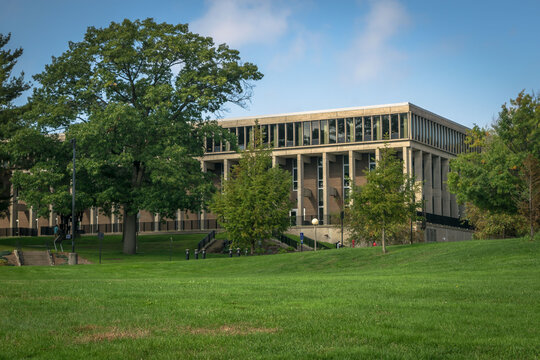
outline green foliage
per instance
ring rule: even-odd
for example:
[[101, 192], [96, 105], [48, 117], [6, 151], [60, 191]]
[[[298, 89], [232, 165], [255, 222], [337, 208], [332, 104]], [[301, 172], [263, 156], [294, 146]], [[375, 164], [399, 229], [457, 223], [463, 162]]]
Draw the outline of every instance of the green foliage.
[[350, 230], [352, 238], [366, 240], [372, 240], [382, 237], [382, 250], [386, 253], [386, 233], [397, 234], [410, 220], [416, 213], [418, 205], [414, 201], [419, 185], [415, 183], [414, 179], [404, 174], [402, 162], [396, 156], [396, 151], [386, 145], [380, 152], [380, 158], [375, 169], [366, 173], [367, 183], [361, 187], [353, 185], [350, 205], [346, 210], [345, 223]]
[[488, 210], [483, 210], [471, 203], [466, 203], [466, 208], [465, 218], [471, 223], [475, 225], [475, 230], [474, 237], [478, 239], [509, 238], [524, 235], [527, 229], [526, 219], [519, 214], [509, 214], [501, 212], [495, 212]]
[[[459, 203], [470, 203], [488, 213], [471, 217], [478, 221], [482, 228], [491, 222], [488, 218], [505, 215], [506, 220], [518, 213], [528, 221], [531, 239], [535, 230], [540, 224], [540, 96], [528, 94], [521, 91], [516, 99], [510, 101], [510, 105], [504, 104], [492, 131], [475, 126], [466, 139], [472, 148], [471, 152], [461, 154], [450, 163], [451, 169], [448, 178], [448, 184], [451, 191], [456, 193]], [[500, 224], [494, 228], [504, 231], [505, 227]], [[493, 233], [490, 229], [487, 234]]]
[[274, 232], [280, 233], [289, 227], [289, 212], [292, 207], [289, 197], [291, 182], [289, 173], [277, 167], [272, 167], [271, 151], [262, 145], [260, 129], [254, 130], [254, 138], [242, 155], [238, 165], [233, 166], [228, 180], [223, 180], [222, 190], [216, 193], [210, 206], [211, 210], [219, 216], [220, 223], [226, 230], [235, 247], [240, 246], [250, 246], [252, 255], [256, 241], [270, 238]]
[[15, 132], [21, 128], [20, 117], [25, 107], [18, 107], [13, 105], [13, 101], [29, 88], [29, 84], [24, 82], [24, 74], [22, 73], [18, 76], [12, 76], [12, 71], [23, 51], [21, 48], [13, 50], [8, 50], [4, 49], [11, 37], [11, 34], [6, 35], [0, 34], [0, 217], [5, 215], [11, 201], [9, 185], [5, 180], [11, 176], [12, 164], [12, 159], [8, 144], [9, 141]]
[[[21, 190], [20, 196], [31, 205], [53, 204], [58, 212], [65, 211], [60, 200], [55, 203], [52, 197], [65, 198], [69, 188], [71, 150], [67, 141], [51, 133], [64, 132], [66, 140], [77, 139], [77, 190], [79, 209], [92, 205], [123, 212], [125, 252], [135, 253], [135, 216], [140, 209], [172, 218], [178, 209], [198, 211], [210, 197], [213, 190], [210, 177], [202, 172], [197, 158], [203, 155], [205, 138], [212, 137], [235, 144], [233, 136], [213, 122], [205, 121], [207, 114], [218, 112], [227, 102], [243, 106], [251, 95], [251, 81], [261, 79], [262, 75], [253, 64], [240, 62], [239, 53], [223, 44], [215, 46], [212, 39], [189, 32], [187, 25], [171, 25], [147, 20], [112, 22], [106, 29], [88, 28], [83, 41], [69, 44], [69, 49], [46, 66], [45, 72], [34, 76], [41, 86], [35, 89], [27, 118], [29, 128], [14, 145], [18, 145], [19, 160], [32, 159], [27, 172], [14, 178]], [[32, 155], [23, 144], [32, 141]], [[51, 180], [48, 190], [44, 185]]]

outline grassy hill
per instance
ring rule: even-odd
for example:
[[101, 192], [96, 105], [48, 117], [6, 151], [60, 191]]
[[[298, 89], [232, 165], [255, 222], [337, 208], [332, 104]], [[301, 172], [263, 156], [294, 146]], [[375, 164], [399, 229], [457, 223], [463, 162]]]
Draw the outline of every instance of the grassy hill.
[[97, 265], [46, 267], [0, 267], [0, 307], [3, 311], [0, 321], [0, 358], [70, 359], [75, 358], [111, 358], [276, 359], [357, 359], [361, 358], [456, 359], [534, 359], [540, 357], [540, 242], [520, 239], [390, 246], [390, 254], [382, 255], [379, 248], [348, 249], [238, 258], [218, 258], [195, 261], [135, 261]]

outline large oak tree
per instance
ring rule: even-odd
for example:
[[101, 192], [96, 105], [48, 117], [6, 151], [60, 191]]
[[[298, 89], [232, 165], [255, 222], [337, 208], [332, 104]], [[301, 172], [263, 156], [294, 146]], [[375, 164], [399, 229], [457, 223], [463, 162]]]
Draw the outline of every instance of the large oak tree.
[[[69, 153], [68, 140], [77, 139], [78, 188], [81, 183], [81, 208], [93, 205], [106, 209], [121, 209], [124, 223], [123, 234], [124, 252], [130, 254], [136, 251], [136, 217], [139, 210], [146, 210], [172, 218], [178, 209], [198, 211], [212, 193], [212, 182], [202, 171], [197, 158], [203, 155], [205, 137], [234, 141], [228, 133], [211, 121], [205, 121], [208, 116], [221, 110], [226, 103], [244, 105], [251, 95], [251, 81], [261, 79], [262, 75], [254, 64], [241, 62], [238, 52], [223, 44], [216, 46], [211, 38], [201, 36], [190, 32], [187, 25], [172, 25], [147, 19], [140, 21], [125, 20], [121, 23], [112, 23], [106, 28], [88, 28], [83, 40], [69, 43], [69, 49], [46, 66], [45, 71], [34, 78], [41, 85], [36, 88], [31, 99], [30, 129], [25, 136], [32, 137], [48, 134], [40, 140], [45, 146], [57, 148], [43, 157], [36, 153], [29, 172], [19, 174], [17, 180], [21, 190], [21, 197], [30, 203], [47, 203], [46, 197], [59, 192], [68, 193], [69, 187], [60, 186], [69, 178], [70, 168], [65, 153]], [[19, 156], [20, 160], [31, 157], [22, 151]], [[59, 136], [52, 134], [65, 133], [65, 141]], [[51, 178], [48, 185], [44, 178]]]

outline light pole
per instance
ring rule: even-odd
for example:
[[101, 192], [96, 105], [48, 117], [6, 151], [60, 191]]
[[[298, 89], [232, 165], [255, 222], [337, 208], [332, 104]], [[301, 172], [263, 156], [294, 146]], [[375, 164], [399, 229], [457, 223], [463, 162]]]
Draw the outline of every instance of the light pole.
[[71, 217], [72, 222], [71, 231], [72, 249], [72, 253], [75, 253], [75, 244], [74, 240], [75, 236], [76, 217], [75, 210], [75, 205], [76, 183], [76, 170], [75, 166], [76, 150], [76, 139], [74, 138], [69, 141], [72, 143], [73, 147], [73, 161], [72, 184], [72, 212]]
[[17, 236], [20, 237], [20, 230], [19, 223], [19, 219], [14, 220], [16, 221], [17, 227]]
[[316, 227], [319, 223], [319, 220], [316, 218], [315, 217], [312, 221], [312, 223], [314, 227], [314, 233], [315, 237], [314, 242], [314, 251], [318, 250], [317, 249], [317, 240]]
[[40, 235], [39, 230], [39, 219], [37, 218], [35, 219], [36, 223], [36, 233], [38, 237]]

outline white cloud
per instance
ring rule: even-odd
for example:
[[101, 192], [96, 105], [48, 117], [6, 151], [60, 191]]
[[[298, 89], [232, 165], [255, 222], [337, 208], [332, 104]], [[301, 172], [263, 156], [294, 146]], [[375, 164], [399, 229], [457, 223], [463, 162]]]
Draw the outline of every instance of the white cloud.
[[213, 37], [216, 43], [226, 43], [235, 47], [247, 44], [256, 43], [269, 43], [277, 39], [284, 34], [287, 30], [290, 11], [286, 9], [277, 9], [275, 5], [276, 3], [269, 0], [208, 0], [209, 8], [203, 17], [192, 22], [191, 26], [194, 31], [204, 35]]
[[346, 52], [344, 58], [344, 68], [347, 72], [347, 78], [357, 82], [364, 82], [378, 78], [382, 75], [399, 74], [400, 61], [405, 58], [405, 54], [394, 48], [391, 43], [392, 38], [409, 23], [409, 15], [405, 9], [399, 2], [391, 0], [371, 2], [371, 8], [361, 23], [364, 24], [363, 31], [359, 32], [355, 37], [350, 48]]

